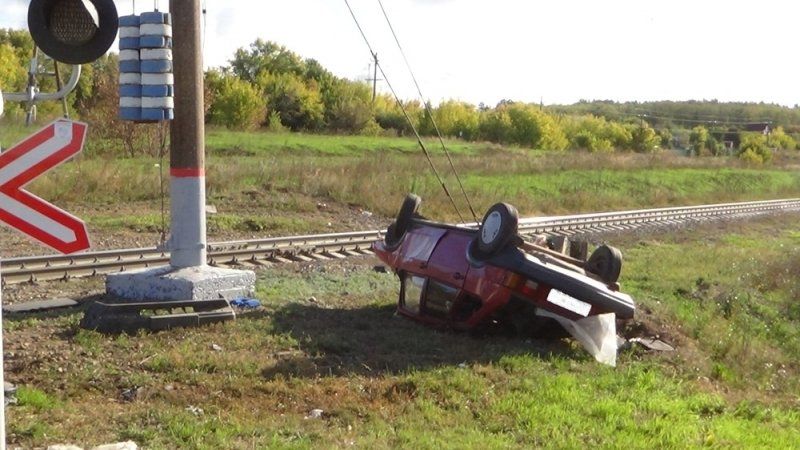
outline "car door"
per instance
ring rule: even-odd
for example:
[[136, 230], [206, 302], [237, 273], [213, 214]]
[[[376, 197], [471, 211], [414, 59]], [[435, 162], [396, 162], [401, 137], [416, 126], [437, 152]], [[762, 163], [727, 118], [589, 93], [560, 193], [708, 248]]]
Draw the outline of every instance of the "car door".
[[427, 275], [432, 278], [437, 280], [442, 283], [461, 289], [463, 286], [469, 266], [466, 256], [467, 249], [471, 242], [473, 237], [469, 234], [458, 230], [453, 229], [448, 231], [439, 241], [428, 260], [426, 270]]
[[421, 304], [421, 312], [432, 317], [449, 320], [453, 307], [461, 296], [464, 282], [469, 266], [466, 256], [466, 250], [472, 239], [468, 234], [456, 229], [449, 229], [445, 235], [441, 238], [430, 256], [425, 271], [428, 277]]

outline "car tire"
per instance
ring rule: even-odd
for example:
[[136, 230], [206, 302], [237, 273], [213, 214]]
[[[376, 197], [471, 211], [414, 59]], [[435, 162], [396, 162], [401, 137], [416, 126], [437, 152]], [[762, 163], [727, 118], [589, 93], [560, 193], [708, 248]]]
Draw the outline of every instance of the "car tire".
[[622, 261], [622, 254], [617, 248], [606, 245], [600, 245], [592, 254], [587, 261], [584, 269], [598, 276], [603, 281], [608, 284], [616, 283], [621, 273]]
[[387, 246], [394, 246], [400, 243], [408, 230], [412, 219], [416, 214], [421, 204], [421, 198], [415, 194], [409, 193], [402, 204], [395, 221], [388, 227], [385, 239]]
[[519, 217], [516, 208], [509, 204], [500, 202], [494, 205], [487, 211], [479, 228], [477, 238], [478, 249], [484, 256], [491, 256], [505, 247], [517, 233]]

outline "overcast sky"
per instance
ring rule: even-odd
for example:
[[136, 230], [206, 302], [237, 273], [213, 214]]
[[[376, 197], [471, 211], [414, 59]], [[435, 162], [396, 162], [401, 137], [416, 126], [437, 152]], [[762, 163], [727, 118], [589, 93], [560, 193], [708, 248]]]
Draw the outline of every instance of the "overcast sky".
[[[656, 100], [715, 99], [723, 101], [773, 102], [791, 106], [800, 103], [800, 59], [797, 54], [800, 2], [789, 0], [762, 0], [758, 2], [703, 0], [382, 0], [426, 97], [436, 101], [453, 98], [492, 105], [505, 98], [539, 103], [571, 103], [581, 99]], [[367, 79], [370, 55], [346, 7], [344, 0], [206, 0], [205, 66], [225, 65], [238, 47], [245, 47], [257, 38], [275, 41], [308, 58], [315, 58], [340, 77]], [[349, 0], [392, 83], [403, 98], [415, 98], [415, 90], [376, 0]], [[1, 0], [0, 27], [25, 28], [27, 0]], [[120, 15], [133, 12], [133, 0], [116, 1]], [[153, 1], [136, 1], [137, 13], [152, 9]], [[168, 1], [163, 0], [160, 9], [167, 9]], [[387, 91], [385, 83], [379, 83], [381, 91]]]

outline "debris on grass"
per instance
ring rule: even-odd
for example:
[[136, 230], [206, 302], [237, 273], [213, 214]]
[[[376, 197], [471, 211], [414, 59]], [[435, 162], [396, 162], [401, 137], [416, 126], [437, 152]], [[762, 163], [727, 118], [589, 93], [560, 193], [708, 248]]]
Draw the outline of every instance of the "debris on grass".
[[304, 419], [317, 419], [322, 418], [324, 411], [321, 409], [316, 408], [318, 409], [312, 409], [307, 416], [304, 417]]
[[260, 307], [261, 305], [260, 301], [256, 299], [244, 297], [240, 297], [230, 301], [230, 305], [242, 309], [254, 309]]
[[636, 337], [628, 339], [628, 343], [637, 344], [649, 350], [670, 352], [676, 350], [673, 346], [661, 340], [656, 337]]
[[17, 404], [16, 391], [17, 393], [17, 387], [11, 383], [4, 381], [4, 394], [5, 406], [12, 404]]
[[204, 414], [204, 413], [203, 409], [193, 405], [189, 405], [184, 409], [195, 416], [200, 416]]
[[138, 396], [142, 388], [138, 386], [131, 387], [133, 388], [124, 389], [120, 394], [123, 401], [128, 402], [133, 402]]

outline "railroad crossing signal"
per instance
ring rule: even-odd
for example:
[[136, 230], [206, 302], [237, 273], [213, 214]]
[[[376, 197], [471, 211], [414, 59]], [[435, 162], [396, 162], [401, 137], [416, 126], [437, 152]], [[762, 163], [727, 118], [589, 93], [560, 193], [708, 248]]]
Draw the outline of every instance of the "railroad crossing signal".
[[83, 123], [62, 119], [54, 122], [15, 145], [0, 155], [0, 221], [22, 232], [61, 253], [67, 254], [89, 249], [90, 245], [87, 230], [84, 222], [78, 218], [35, 196], [22, 188], [35, 178], [72, 157], [81, 151], [86, 137], [87, 125]]

